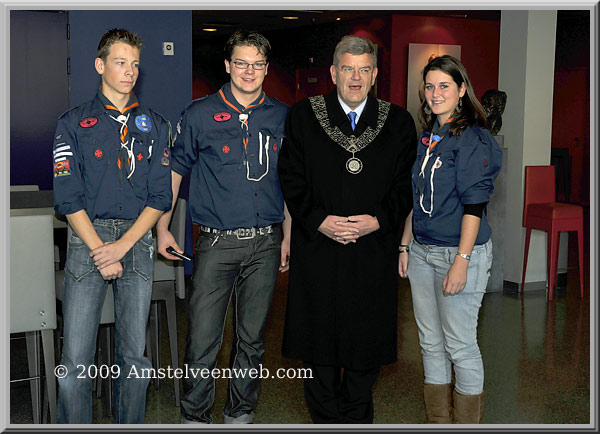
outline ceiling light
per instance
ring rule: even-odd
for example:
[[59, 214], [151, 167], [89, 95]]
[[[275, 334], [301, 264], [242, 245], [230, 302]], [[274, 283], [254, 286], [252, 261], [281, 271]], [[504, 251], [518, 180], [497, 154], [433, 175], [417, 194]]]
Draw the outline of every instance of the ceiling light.
[[203, 28], [202, 30], [206, 32], [215, 32], [218, 30], [215, 28]]
[[340, 21], [341, 19], [341, 17], [337, 17], [336, 20], [336, 21]]
[[297, 16], [284, 16], [281, 18], [288, 20], [296, 20], [300, 18]]

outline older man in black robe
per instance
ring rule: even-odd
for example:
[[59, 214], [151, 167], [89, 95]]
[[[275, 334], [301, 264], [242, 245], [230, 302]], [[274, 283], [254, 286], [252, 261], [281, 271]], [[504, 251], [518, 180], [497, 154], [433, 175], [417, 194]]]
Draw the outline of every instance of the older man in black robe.
[[413, 119], [408, 111], [368, 94], [377, 76], [376, 50], [370, 40], [355, 36], [344, 36], [336, 48], [330, 74], [337, 90], [327, 95], [308, 98], [291, 107], [286, 123], [286, 137], [280, 154], [278, 168], [281, 187], [293, 221], [291, 244], [289, 287], [283, 346], [283, 356], [303, 360], [305, 367], [312, 370], [313, 378], [305, 380], [305, 396], [314, 423], [373, 423], [372, 389], [382, 365], [394, 362], [397, 357], [397, 268], [400, 227], [411, 208], [411, 182], [410, 169], [415, 159], [417, 140]]

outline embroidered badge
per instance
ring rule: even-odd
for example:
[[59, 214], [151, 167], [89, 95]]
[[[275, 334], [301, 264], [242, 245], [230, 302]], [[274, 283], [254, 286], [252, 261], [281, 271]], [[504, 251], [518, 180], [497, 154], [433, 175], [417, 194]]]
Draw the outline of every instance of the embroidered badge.
[[87, 117], [80, 121], [79, 125], [84, 128], [88, 128], [92, 127], [97, 124], [98, 120], [98, 118], [96, 117]]
[[142, 152], [141, 154], [140, 152], [137, 156], [138, 161], [141, 161], [143, 158]]
[[169, 158], [165, 157], [163, 157], [161, 161], [161, 164], [164, 166], [168, 166], [169, 164]]
[[228, 152], [229, 154], [230, 150], [229, 146], [226, 145], [222, 147], [222, 149], [223, 153], [227, 154]]
[[229, 120], [230, 118], [231, 120], [231, 114], [227, 112], [220, 112], [213, 115], [213, 119], [218, 122], [224, 122]]
[[68, 159], [63, 161], [57, 162], [54, 165], [54, 177], [64, 176], [72, 174], [71, 173]]
[[163, 155], [164, 157], [169, 158], [170, 154], [170, 152], [167, 146], [165, 149], [164, 147]]
[[429, 146], [429, 137], [425, 136], [423, 136], [421, 140], [422, 144], [426, 146]]
[[484, 159], [483, 162], [484, 167], [486, 167], [487, 169], [488, 165], [487, 159]]
[[434, 164], [434, 168], [437, 169], [442, 166], [442, 161], [438, 159], [437, 159]]
[[274, 144], [273, 146], [273, 150], [276, 151], [277, 151], [278, 147], [277, 144]]
[[56, 136], [55, 139], [58, 140], [62, 138], [62, 134], [60, 134]]
[[143, 132], [148, 132], [152, 129], [152, 124], [150, 119], [147, 115], [143, 114], [141, 115], [140, 115], [135, 118], [135, 122], [138, 129]]
[[96, 159], [101, 160], [103, 157], [103, 151], [99, 148], [94, 151], [94, 155]]

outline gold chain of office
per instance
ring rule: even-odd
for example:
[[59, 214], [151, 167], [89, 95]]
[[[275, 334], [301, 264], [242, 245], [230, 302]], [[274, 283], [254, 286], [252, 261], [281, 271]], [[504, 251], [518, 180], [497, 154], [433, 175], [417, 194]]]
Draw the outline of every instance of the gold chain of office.
[[332, 127], [329, 120], [324, 96], [320, 95], [318, 96], [309, 97], [310, 104], [317, 119], [323, 129], [329, 137], [347, 151], [352, 153], [352, 157], [346, 162], [346, 168], [349, 173], [353, 174], [357, 174], [362, 171], [363, 165], [362, 161], [354, 156], [355, 153], [360, 151], [373, 142], [382, 129], [388, 116], [390, 107], [390, 103], [377, 99], [378, 103], [378, 114], [377, 123], [375, 129], [370, 126], [358, 137], [353, 135], [347, 136], [340, 130], [338, 126]]

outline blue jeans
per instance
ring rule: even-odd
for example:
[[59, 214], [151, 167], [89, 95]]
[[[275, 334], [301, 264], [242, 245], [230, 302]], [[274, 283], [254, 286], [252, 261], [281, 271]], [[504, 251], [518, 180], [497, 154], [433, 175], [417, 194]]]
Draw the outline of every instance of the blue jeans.
[[[259, 369], [264, 353], [264, 330], [267, 314], [271, 304], [280, 263], [281, 235], [278, 227], [270, 234], [258, 235], [251, 239], [240, 240], [233, 234], [220, 237], [201, 231], [196, 246], [192, 279], [192, 289], [188, 302], [188, 331], [185, 361], [190, 370], [212, 369], [216, 366], [217, 358], [221, 345], [229, 301], [233, 298], [235, 332], [229, 366], [232, 370], [246, 370], [245, 378], [232, 377], [229, 381], [228, 392], [224, 412], [226, 423], [252, 423], [260, 389], [260, 378], [248, 378], [248, 369]], [[211, 409], [214, 401], [215, 378], [189, 375], [183, 379], [185, 395], [181, 401], [182, 416], [191, 421], [212, 423]]]
[[414, 314], [418, 328], [426, 384], [448, 384], [452, 382], [452, 364], [454, 365], [455, 387], [462, 395], [477, 395], [483, 391], [484, 373], [482, 358], [477, 342], [477, 326], [479, 310], [490, 273], [492, 261], [492, 240], [473, 248], [467, 271], [467, 284], [461, 292], [451, 295], [443, 294], [442, 283], [450, 267], [454, 262], [458, 247], [445, 247], [429, 245], [422, 245], [413, 240], [410, 248], [408, 269], [407, 273], [410, 280]]
[[[65, 268], [65, 281], [62, 305], [64, 324], [63, 351], [61, 361], [68, 373], [64, 378], [59, 378], [58, 409], [58, 423], [81, 424], [92, 423], [92, 379], [88, 374], [88, 367], [93, 366], [89, 373], [94, 376], [94, 358], [96, 346], [96, 339], [108, 282], [103, 279], [89, 255], [90, 250], [73, 231], [68, 243], [68, 250]], [[141, 370], [151, 368], [151, 364], [144, 355], [146, 328], [152, 291], [153, 261], [154, 250], [151, 230], [122, 258], [123, 276], [113, 281], [115, 320], [115, 363], [120, 369], [120, 374], [114, 380], [114, 423], [144, 423], [146, 391], [149, 379], [128, 375], [134, 368], [141, 375]], [[92, 223], [102, 241], [117, 241], [132, 225], [135, 220], [97, 219]]]

